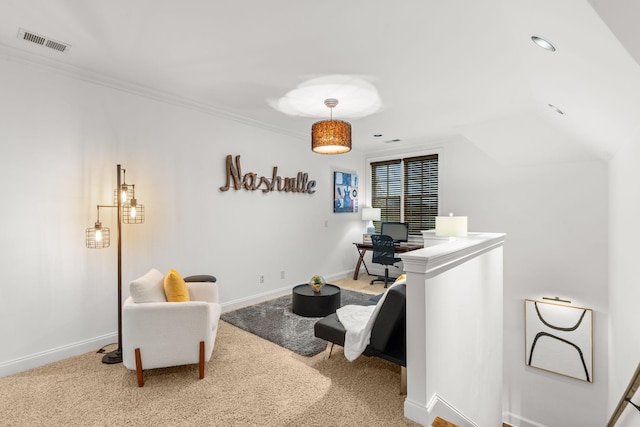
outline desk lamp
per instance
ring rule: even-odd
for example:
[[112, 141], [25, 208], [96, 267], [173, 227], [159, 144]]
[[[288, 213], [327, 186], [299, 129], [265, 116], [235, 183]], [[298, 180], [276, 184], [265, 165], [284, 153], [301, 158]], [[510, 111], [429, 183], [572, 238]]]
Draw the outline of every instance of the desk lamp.
[[375, 234], [375, 229], [373, 221], [379, 221], [381, 218], [381, 208], [374, 208], [368, 207], [370, 208], [362, 208], [362, 221], [368, 221], [367, 225], [366, 234]]

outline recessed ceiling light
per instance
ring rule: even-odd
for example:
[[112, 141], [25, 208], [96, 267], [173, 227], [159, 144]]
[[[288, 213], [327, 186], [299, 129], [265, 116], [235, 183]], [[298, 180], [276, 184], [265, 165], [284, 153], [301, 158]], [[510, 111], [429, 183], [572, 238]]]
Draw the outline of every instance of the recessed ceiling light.
[[552, 104], [548, 104], [549, 107], [554, 111], [558, 113], [558, 114], [565, 115], [565, 113], [560, 109]]
[[384, 136], [381, 134], [374, 134], [373, 136], [377, 138]]
[[544, 49], [553, 52], [557, 51], [556, 50], [556, 48], [552, 43], [545, 39], [541, 37], [537, 36], [531, 36], [531, 40], [540, 47]]

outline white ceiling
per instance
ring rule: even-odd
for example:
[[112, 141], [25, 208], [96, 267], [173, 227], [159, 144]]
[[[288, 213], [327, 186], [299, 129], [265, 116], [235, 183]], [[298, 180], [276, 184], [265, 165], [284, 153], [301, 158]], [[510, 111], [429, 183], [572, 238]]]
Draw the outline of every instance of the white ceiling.
[[[329, 117], [307, 118], [284, 115], [269, 105], [308, 79], [334, 74], [357, 76], [375, 85], [382, 100], [382, 110], [368, 117], [352, 119], [354, 151], [376, 151], [400, 146], [433, 145], [447, 139], [464, 137], [499, 161], [518, 164], [591, 158], [606, 158], [621, 144], [636, 138], [640, 114], [640, 68], [631, 55], [640, 58], [640, 36], [633, 24], [639, 19], [640, 8], [634, 0], [481, 0], [326, 0], [321, 2], [308, 0], [1, 0], [0, 5], [0, 54], [84, 78], [165, 99], [298, 137], [307, 144], [312, 122]], [[16, 38], [20, 27], [72, 46], [65, 54]], [[535, 46], [529, 38], [535, 34], [547, 38], [558, 47], [554, 54]], [[342, 97], [333, 117], [340, 119], [340, 106], [356, 101]], [[561, 116], [547, 106], [554, 104], [567, 114]], [[316, 100], [320, 105], [331, 93]]]

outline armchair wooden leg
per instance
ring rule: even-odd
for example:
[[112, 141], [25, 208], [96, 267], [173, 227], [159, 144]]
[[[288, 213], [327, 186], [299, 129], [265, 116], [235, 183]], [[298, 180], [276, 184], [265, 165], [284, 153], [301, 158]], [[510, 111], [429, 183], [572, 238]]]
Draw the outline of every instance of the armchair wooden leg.
[[401, 373], [400, 390], [400, 394], [403, 395], [407, 395], [407, 370], [405, 366], [401, 366]]
[[143, 387], [144, 383], [143, 376], [143, 370], [141, 360], [140, 348], [136, 348], [135, 351], [135, 356], [136, 370], [138, 385], [139, 387]]
[[199, 364], [199, 378], [202, 379], [204, 378], [205, 368], [205, 345], [204, 340], [200, 342]]

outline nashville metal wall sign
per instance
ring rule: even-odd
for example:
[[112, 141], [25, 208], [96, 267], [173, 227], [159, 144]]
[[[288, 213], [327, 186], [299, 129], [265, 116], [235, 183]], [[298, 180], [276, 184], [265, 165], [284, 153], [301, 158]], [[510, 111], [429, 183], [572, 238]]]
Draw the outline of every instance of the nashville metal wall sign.
[[275, 191], [280, 191], [296, 193], [306, 193], [311, 194], [315, 193], [316, 181], [308, 179], [308, 173], [298, 172], [296, 177], [282, 177], [278, 175], [278, 167], [274, 165], [271, 178], [264, 176], [258, 176], [258, 174], [252, 172], [242, 173], [240, 161], [240, 155], [236, 155], [234, 163], [231, 155], [226, 155], [226, 184], [220, 188], [220, 191], [227, 191], [231, 188], [238, 190], [243, 189], [249, 191], [261, 190], [264, 193]]

